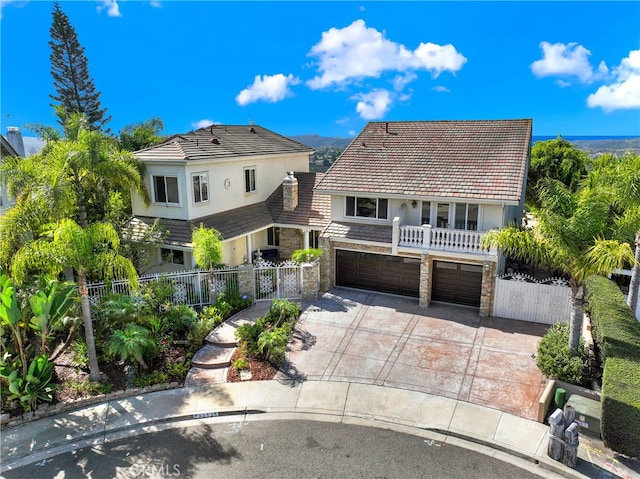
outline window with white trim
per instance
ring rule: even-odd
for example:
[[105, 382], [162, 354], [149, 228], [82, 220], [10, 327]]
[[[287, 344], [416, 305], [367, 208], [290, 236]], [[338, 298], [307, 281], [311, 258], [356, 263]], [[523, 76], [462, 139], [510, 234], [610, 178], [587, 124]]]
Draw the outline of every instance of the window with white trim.
[[347, 196], [346, 199], [346, 209], [345, 214], [346, 216], [366, 218], [387, 219], [388, 217], [388, 199], [384, 198], [371, 198]]
[[177, 205], [180, 203], [178, 189], [178, 180], [177, 176], [173, 176], [153, 175], [154, 202], [156, 203]]
[[473, 230], [474, 231], [478, 230], [479, 205], [477, 204], [455, 203], [455, 229]]
[[244, 168], [245, 188], [245, 193], [251, 193], [256, 191], [256, 167], [250, 167]]
[[422, 201], [421, 225], [427, 224], [431, 224], [431, 202], [427, 201]]
[[209, 201], [208, 186], [208, 173], [198, 173], [192, 175], [193, 193], [194, 203], [203, 203]]

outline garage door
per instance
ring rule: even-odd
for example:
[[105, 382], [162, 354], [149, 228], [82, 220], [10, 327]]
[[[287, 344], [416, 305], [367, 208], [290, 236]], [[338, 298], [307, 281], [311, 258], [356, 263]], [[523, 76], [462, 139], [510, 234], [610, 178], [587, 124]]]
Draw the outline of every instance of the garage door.
[[341, 250], [336, 250], [336, 285], [344, 286], [390, 293], [415, 297], [419, 297], [420, 260], [416, 259]]
[[480, 302], [482, 278], [482, 266], [438, 261], [434, 261], [431, 299], [434, 301], [441, 301], [474, 306], [479, 306]]

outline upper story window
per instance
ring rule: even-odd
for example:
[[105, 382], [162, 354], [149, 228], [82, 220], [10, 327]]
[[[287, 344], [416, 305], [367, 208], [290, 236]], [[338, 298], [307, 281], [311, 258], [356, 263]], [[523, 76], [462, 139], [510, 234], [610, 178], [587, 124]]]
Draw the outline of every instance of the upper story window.
[[422, 204], [421, 224], [423, 225], [427, 224], [431, 224], [431, 202], [427, 201], [423, 201]]
[[456, 203], [455, 208], [455, 229], [474, 230], [478, 230], [478, 219], [479, 205], [477, 204]]
[[209, 201], [208, 187], [208, 174], [204, 173], [200, 173], [192, 175], [193, 189], [193, 197], [195, 203], [201, 203]]
[[158, 203], [179, 205], [178, 180], [177, 176], [169, 176], [153, 175], [154, 198], [154, 202]]
[[383, 219], [388, 219], [388, 199], [384, 198], [370, 198], [347, 196], [346, 199], [346, 209], [345, 214], [346, 216], [357, 217]]
[[256, 191], [256, 167], [249, 167], [244, 169], [245, 185], [245, 193], [251, 193]]

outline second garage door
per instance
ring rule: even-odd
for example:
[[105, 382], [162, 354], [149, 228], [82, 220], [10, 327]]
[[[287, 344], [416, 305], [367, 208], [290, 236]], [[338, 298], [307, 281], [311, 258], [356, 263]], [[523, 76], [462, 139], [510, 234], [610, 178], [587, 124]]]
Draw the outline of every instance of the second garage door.
[[431, 299], [434, 301], [442, 301], [473, 306], [479, 306], [480, 302], [482, 279], [482, 266], [439, 261], [434, 261], [433, 268], [432, 294]]
[[420, 259], [415, 259], [342, 250], [336, 250], [336, 285], [344, 286], [390, 293], [415, 297], [419, 297], [420, 265]]

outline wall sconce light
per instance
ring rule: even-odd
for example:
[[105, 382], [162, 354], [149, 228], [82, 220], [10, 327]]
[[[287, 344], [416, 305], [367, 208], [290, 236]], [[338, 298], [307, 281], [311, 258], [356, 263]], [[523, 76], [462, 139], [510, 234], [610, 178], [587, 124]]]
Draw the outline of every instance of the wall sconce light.
[[414, 200], [411, 202], [411, 206], [415, 209], [417, 205], [417, 201], [415, 200]]

